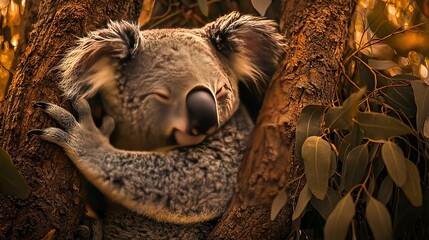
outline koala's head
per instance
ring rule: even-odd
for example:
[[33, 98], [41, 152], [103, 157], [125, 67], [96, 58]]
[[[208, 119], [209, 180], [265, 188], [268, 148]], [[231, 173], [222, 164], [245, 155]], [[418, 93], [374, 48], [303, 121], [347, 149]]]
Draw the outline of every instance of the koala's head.
[[118, 147], [133, 150], [148, 150], [168, 146], [183, 146], [197, 144], [224, 124], [234, 113], [239, 105], [238, 82], [242, 81], [251, 88], [256, 89], [264, 88], [269, 77], [275, 69], [283, 51], [282, 38], [277, 32], [275, 22], [234, 12], [198, 29], [166, 29], [139, 31], [139, 26], [124, 22], [111, 22], [107, 28], [92, 32], [86, 37], [80, 39], [77, 46], [67, 54], [60, 66], [63, 78], [60, 85], [66, 96], [73, 99], [90, 97], [97, 93], [101, 95], [105, 111], [114, 118], [116, 123], [115, 136]]

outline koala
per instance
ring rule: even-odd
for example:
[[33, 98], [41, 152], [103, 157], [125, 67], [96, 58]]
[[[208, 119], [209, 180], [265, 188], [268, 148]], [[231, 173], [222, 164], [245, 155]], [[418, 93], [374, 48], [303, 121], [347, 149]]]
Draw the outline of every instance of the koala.
[[[82, 38], [65, 56], [59, 67], [62, 79], [59, 84], [66, 98], [70, 99], [77, 116], [54, 104], [37, 101], [34, 106], [41, 109], [58, 123], [61, 128], [34, 129], [28, 133], [61, 146], [84, 177], [113, 202], [102, 219], [104, 239], [205, 239], [225, 209], [233, 193], [242, 156], [253, 125], [245, 108], [240, 104], [238, 87], [239, 81], [261, 93], [268, 84], [269, 77], [274, 71], [283, 52], [283, 40], [274, 22], [258, 17], [232, 12], [201, 28], [195, 29], [159, 29], [140, 31], [137, 25], [123, 21], [109, 23], [107, 28], [95, 31]], [[87, 99], [100, 95], [103, 108], [106, 114], [100, 127], [95, 125]]]

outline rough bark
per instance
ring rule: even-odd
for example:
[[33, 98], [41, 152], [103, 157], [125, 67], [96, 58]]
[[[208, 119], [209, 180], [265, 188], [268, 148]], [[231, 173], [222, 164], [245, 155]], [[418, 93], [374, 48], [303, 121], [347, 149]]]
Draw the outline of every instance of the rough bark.
[[86, 32], [106, 24], [108, 19], [121, 19], [136, 20], [140, 12], [141, 0], [119, 0], [115, 1], [101, 0], [47, 0], [41, 2], [38, 16], [38, 20], [30, 37], [28, 45], [18, 67], [7, 96], [1, 104], [0, 109], [0, 146], [10, 154], [16, 166], [23, 174], [31, 189], [31, 196], [27, 199], [23, 200], [4, 195], [0, 196], [0, 239], [53, 239], [70, 239], [84, 212], [82, 180], [75, 168], [58, 147], [35, 138], [26, 138], [26, 132], [31, 129], [53, 126], [54, 122], [32, 107], [32, 103], [37, 100], [41, 100], [58, 104], [64, 106], [65, 101], [57, 87], [59, 79], [54, 69], [60, 60], [66, 49], [72, 46], [77, 36], [81, 36]]
[[[302, 108], [311, 104], [319, 104], [328, 105], [331, 101], [334, 93], [336, 82], [339, 78], [341, 71], [340, 63], [348, 33], [348, 27], [355, 4], [355, 0], [330, 0], [308, 1], [295, 0], [293, 1], [283, 1], [280, 26], [286, 37], [287, 53], [284, 60], [280, 65], [269, 87], [257, 120], [257, 124], [240, 172], [238, 189], [229, 208], [211, 235], [211, 239], [285, 239], [291, 231], [292, 224], [291, 218], [299, 193], [305, 183], [302, 162], [296, 158], [294, 151], [295, 129]], [[270, 217], [271, 204], [278, 191], [285, 187], [289, 197], [288, 202], [275, 220], [271, 222]]]

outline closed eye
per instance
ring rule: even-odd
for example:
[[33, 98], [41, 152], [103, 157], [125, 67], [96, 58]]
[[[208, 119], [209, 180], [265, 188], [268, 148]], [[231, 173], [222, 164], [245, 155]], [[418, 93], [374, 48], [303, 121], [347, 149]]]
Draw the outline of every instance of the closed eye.
[[158, 89], [152, 92], [152, 94], [154, 94], [156, 99], [164, 103], [171, 103], [170, 96], [169, 92], [167, 90], [163, 89]]
[[147, 97], [152, 96], [156, 98], [158, 100], [165, 103], [171, 103], [170, 99], [170, 95], [168, 91], [163, 89], [158, 89], [142, 95], [141, 95], [137, 97], [134, 96], [128, 99], [129, 104], [130, 103], [134, 102], [137, 103], [137, 102], [142, 103]]

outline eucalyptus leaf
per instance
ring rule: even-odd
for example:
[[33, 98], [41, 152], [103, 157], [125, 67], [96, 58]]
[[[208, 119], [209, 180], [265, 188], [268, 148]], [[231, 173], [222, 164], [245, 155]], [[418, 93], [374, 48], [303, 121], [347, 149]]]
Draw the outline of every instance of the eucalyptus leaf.
[[374, 160], [377, 156], [377, 152], [378, 153], [380, 148], [380, 144], [376, 143], [370, 143], [370, 146], [373, 146], [371, 147], [370, 156], [369, 154], [370, 161]]
[[311, 205], [317, 210], [322, 217], [326, 220], [335, 207], [341, 199], [341, 194], [336, 191], [330, 188], [329, 187], [327, 194], [323, 200], [320, 200], [314, 197], [310, 200]]
[[207, 17], [208, 15], [209, 10], [208, 7], [208, 1], [206, 0], [198, 0], [198, 5], [202, 13]]
[[307, 183], [311, 191], [317, 198], [322, 199], [324, 198], [327, 192], [328, 186], [329, 173], [331, 162], [331, 153], [332, 151], [328, 142], [320, 137], [315, 136], [311, 136], [306, 139], [302, 147], [302, 155], [304, 164], [305, 174], [307, 179]]
[[390, 79], [393, 81], [409, 81], [409, 82], [411, 81], [420, 80], [420, 78], [413, 75], [401, 74], [399, 74], [394, 76]]
[[272, 221], [276, 218], [278, 214], [285, 205], [287, 203], [288, 197], [286, 192], [284, 188], [278, 192], [272, 203], [270, 216]]
[[369, 153], [367, 144], [362, 144], [352, 149], [347, 156], [345, 162], [346, 166], [346, 170], [343, 174], [344, 178], [344, 189], [348, 191], [357, 184], [361, 182], [362, 178], [365, 176], [368, 163], [369, 163]]
[[[365, 65], [361, 62], [357, 61], [356, 64], [355, 77], [354, 79], [356, 83], [360, 88], [365, 87], [370, 91], [374, 90], [375, 84], [376, 83], [380, 81], [375, 81], [375, 77], [373, 73], [370, 68], [369, 69], [367, 65]], [[378, 75], [377, 78], [378, 80]]]
[[352, 148], [351, 145], [353, 138], [352, 134], [350, 133], [351, 134], [347, 134], [342, 140], [340, 144], [339, 151], [339, 159], [343, 162], [348, 153]]
[[22, 175], [15, 167], [10, 157], [4, 150], [0, 149], [0, 193], [7, 194], [22, 198], [27, 198], [29, 195], [29, 188], [24, 179]]
[[328, 128], [339, 129], [344, 129], [348, 128], [351, 124], [353, 118], [357, 112], [357, 108], [361, 99], [364, 96], [365, 90], [363, 87], [359, 92], [351, 94], [344, 102], [341, 107], [335, 107], [328, 109], [328, 110], [325, 116], [325, 123]]
[[405, 195], [413, 206], [419, 207], [421, 206], [423, 202], [423, 198], [422, 191], [420, 183], [420, 177], [418, 169], [414, 163], [409, 160], [405, 158], [404, 157], [407, 173], [407, 179], [405, 183], [401, 188]]
[[391, 68], [398, 66], [398, 64], [392, 61], [388, 60], [384, 60], [368, 59], [368, 65], [369, 65], [374, 68], [379, 70], [383, 70]]
[[408, 117], [410, 117], [415, 116], [416, 112], [416, 105], [414, 99], [414, 95], [411, 86], [393, 86], [384, 89], [381, 91], [384, 95], [385, 102], [392, 107], [397, 110], [402, 112]]
[[429, 138], [429, 117], [427, 117], [424, 123], [423, 132], [424, 137]]
[[261, 16], [265, 16], [266, 11], [271, 4], [272, 2], [272, 0], [251, 0], [251, 2], [253, 6], [258, 12]]
[[332, 150], [331, 152], [331, 156], [330, 154], [331, 161], [329, 173], [329, 177], [332, 177], [335, 173], [337, 166], [337, 161], [335, 153]]
[[348, 231], [349, 226], [355, 214], [355, 206], [352, 198], [350, 193], [348, 193], [340, 200], [331, 213], [327, 219], [325, 224], [324, 231], [324, 239], [337, 240], [341, 240], [345, 239]]
[[363, 130], [364, 136], [372, 140], [385, 140], [392, 137], [409, 134], [412, 133], [412, 129], [407, 125], [395, 118], [384, 114], [372, 112], [366, 112], [362, 113], [358, 113], [355, 117], [355, 120], [359, 125], [362, 130]]
[[353, 124], [352, 133], [352, 137], [351, 148], [353, 148], [361, 144], [361, 143], [363, 139], [363, 133], [360, 128], [358, 124]]
[[141, 9], [140, 15], [138, 21], [138, 22], [140, 26], [144, 26], [147, 22], [149, 22], [151, 17], [155, 2], [155, 0], [145, 0], [144, 2], [143, 0], [143, 5]]
[[293, 213], [292, 218], [293, 221], [297, 220], [300, 216], [302, 216], [306, 208], [306, 207], [312, 196], [311, 190], [309, 188], [307, 184], [306, 184], [301, 191], [300, 196], [299, 194], [298, 200]]
[[404, 160], [405, 158], [403, 154], [402, 149], [395, 143], [391, 141], [388, 141], [383, 144], [381, 151], [383, 161], [387, 169], [389, 175], [393, 181], [398, 187], [402, 187], [405, 183], [407, 179], [407, 170], [406, 165]]
[[417, 110], [416, 117], [417, 131], [421, 132], [427, 117], [429, 116], [429, 86], [423, 82], [421, 81], [412, 81], [411, 84], [414, 94], [414, 99], [416, 104]]
[[396, 27], [388, 21], [387, 17], [387, 13], [382, 15], [380, 13], [385, 10], [385, 5], [381, 2], [375, 2], [374, 6], [372, 10], [368, 12], [368, 21], [367, 19], [370, 28], [374, 33], [374, 35], [380, 38], [385, 37], [390, 34], [391, 34], [395, 31]]
[[378, 198], [383, 204], [387, 204], [391, 198], [393, 190], [393, 183], [390, 177], [387, 175], [382, 182], [380, 188], [378, 192]]
[[301, 149], [304, 142], [309, 136], [318, 136], [322, 133], [321, 124], [321, 120], [324, 109], [324, 106], [312, 105], [308, 105], [301, 111], [299, 119], [297, 123], [296, 130], [295, 152], [298, 158], [301, 159]]
[[380, 240], [393, 239], [393, 229], [390, 215], [384, 204], [383, 204], [374, 198], [370, 196], [366, 209], [366, 217], [370, 228], [373, 234], [375, 240]]

